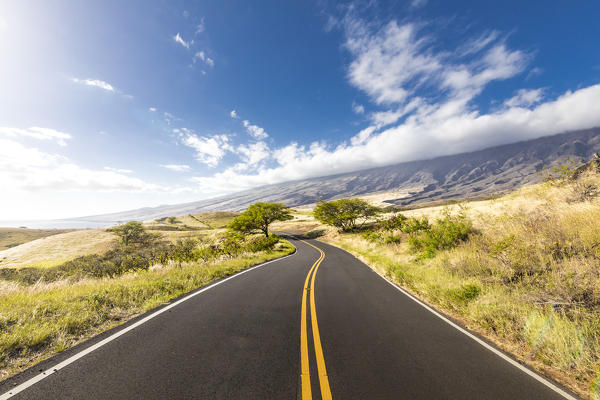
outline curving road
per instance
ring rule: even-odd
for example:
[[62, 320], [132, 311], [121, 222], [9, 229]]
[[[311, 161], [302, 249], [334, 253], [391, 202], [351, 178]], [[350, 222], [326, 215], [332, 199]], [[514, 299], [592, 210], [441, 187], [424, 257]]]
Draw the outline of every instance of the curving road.
[[298, 249], [294, 255], [256, 267], [201, 289], [52, 358], [9, 380], [0, 383], [0, 399], [314, 399], [324, 398], [349, 399], [575, 399], [573, 395], [526, 369], [393, 286], [348, 253], [318, 241], [289, 239]]

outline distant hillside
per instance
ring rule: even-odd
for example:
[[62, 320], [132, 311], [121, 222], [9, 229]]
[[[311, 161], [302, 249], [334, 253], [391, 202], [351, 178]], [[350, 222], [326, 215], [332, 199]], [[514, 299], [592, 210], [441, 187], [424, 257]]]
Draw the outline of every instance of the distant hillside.
[[238, 211], [257, 201], [278, 201], [294, 207], [310, 204], [317, 201], [350, 196], [362, 196], [383, 193], [385, 203], [403, 205], [447, 199], [483, 196], [506, 192], [525, 184], [536, 182], [540, 179], [539, 171], [544, 167], [568, 157], [588, 160], [595, 152], [600, 151], [600, 127], [589, 130], [560, 134], [522, 142], [490, 148], [474, 152], [404, 163], [349, 173], [266, 186], [212, 199], [183, 204], [145, 208], [124, 212], [82, 218], [79, 220], [102, 222], [117, 222], [135, 219], [144, 220], [168, 216], [219, 210]]

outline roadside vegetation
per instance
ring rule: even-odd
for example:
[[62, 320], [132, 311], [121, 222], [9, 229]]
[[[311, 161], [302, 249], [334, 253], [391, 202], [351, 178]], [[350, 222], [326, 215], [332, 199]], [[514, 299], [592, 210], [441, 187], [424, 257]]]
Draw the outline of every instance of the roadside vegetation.
[[[584, 168], [561, 167], [547, 171], [548, 177], [544, 183], [524, 188], [507, 196], [470, 207], [460, 204], [450, 207], [415, 210], [367, 220], [351, 229], [329, 220], [330, 227], [320, 239], [337, 245], [351, 252], [393, 281], [513, 354], [520, 360], [565, 384], [586, 398], [600, 400], [600, 177], [596, 163], [592, 162]], [[316, 208], [315, 218], [323, 221]]]
[[[164, 231], [147, 229], [153, 225], [133, 221], [106, 230], [113, 238], [110, 248], [102, 253], [85, 255], [48, 267], [29, 266], [0, 268], [0, 380], [5, 378], [73, 345], [192, 290], [256, 264], [292, 253], [294, 249], [292, 245], [275, 235], [266, 236], [248, 231], [243, 232], [221, 229], [191, 229], [184, 231]], [[237, 213], [226, 218], [219, 214], [219, 224], [230, 223]], [[165, 224], [182, 224], [178, 217], [165, 219]]]

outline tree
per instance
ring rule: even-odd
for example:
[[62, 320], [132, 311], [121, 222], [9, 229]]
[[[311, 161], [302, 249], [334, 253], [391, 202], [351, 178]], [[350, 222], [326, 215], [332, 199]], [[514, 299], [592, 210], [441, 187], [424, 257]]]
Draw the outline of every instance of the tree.
[[116, 234], [124, 247], [138, 246], [141, 247], [154, 243], [158, 239], [160, 235], [147, 232], [146, 231], [142, 223], [135, 221], [130, 221], [125, 224], [106, 229], [107, 231]]
[[355, 229], [359, 221], [362, 221], [361, 225], [365, 223], [368, 218], [377, 216], [380, 213], [380, 209], [371, 205], [366, 201], [361, 199], [349, 199], [346, 198], [328, 202], [323, 201], [319, 201], [313, 212], [314, 217], [321, 222], [328, 225], [334, 226], [344, 231], [349, 231]]
[[248, 234], [260, 231], [268, 238], [269, 236], [269, 225], [275, 221], [284, 221], [293, 219], [291, 214], [291, 210], [281, 203], [266, 203], [260, 202], [250, 205], [248, 209], [234, 219], [228, 226], [229, 229]]

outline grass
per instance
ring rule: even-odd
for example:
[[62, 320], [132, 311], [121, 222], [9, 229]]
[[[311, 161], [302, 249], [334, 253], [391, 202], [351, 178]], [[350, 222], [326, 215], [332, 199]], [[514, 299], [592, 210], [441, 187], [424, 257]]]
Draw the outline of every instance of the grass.
[[38, 229], [16, 228], [0, 228], [0, 251], [4, 250], [38, 239], [45, 237], [59, 234], [71, 231], [70, 230], [50, 229], [44, 230]]
[[48, 266], [54, 266], [64, 261], [88, 254], [101, 253], [107, 251], [114, 240], [114, 236], [104, 230], [98, 229], [87, 229], [85, 230], [77, 230], [40, 238], [0, 252], [0, 267]]
[[285, 241], [273, 251], [247, 254], [231, 259], [220, 259], [210, 262], [170, 263], [166, 265], [156, 265], [146, 271], [139, 271], [110, 279], [85, 279], [77, 282], [61, 281], [27, 286], [11, 282], [0, 281], [0, 379], [4, 379], [40, 361], [64, 350], [94, 335], [120, 324], [129, 319], [190, 291], [259, 263], [293, 253], [294, 247]]
[[241, 213], [236, 212], [224, 211], [216, 211], [214, 212], [208, 212], [196, 214], [189, 214], [190, 217], [212, 229], [222, 229], [226, 227], [234, 218]]

